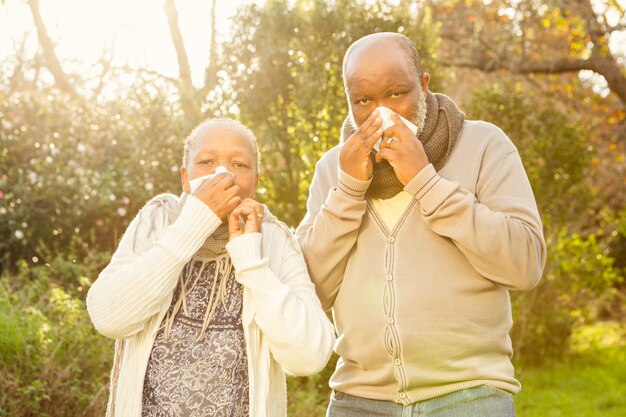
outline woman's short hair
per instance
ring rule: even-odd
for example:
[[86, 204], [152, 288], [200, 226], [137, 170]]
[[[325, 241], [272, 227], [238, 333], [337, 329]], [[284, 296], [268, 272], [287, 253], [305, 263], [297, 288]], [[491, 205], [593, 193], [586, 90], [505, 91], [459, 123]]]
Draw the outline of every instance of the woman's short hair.
[[252, 131], [239, 121], [231, 118], [211, 118], [201, 123], [193, 129], [184, 142], [182, 164], [186, 167], [189, 161], [189, 152], [194, 142], [203, 131], [210, 128], [222, 126], [229, 127], [239, 131], [251, 141], [255, 153], [257, 174], [259, 172], [260, 166], [260, 154], [256, 138]]

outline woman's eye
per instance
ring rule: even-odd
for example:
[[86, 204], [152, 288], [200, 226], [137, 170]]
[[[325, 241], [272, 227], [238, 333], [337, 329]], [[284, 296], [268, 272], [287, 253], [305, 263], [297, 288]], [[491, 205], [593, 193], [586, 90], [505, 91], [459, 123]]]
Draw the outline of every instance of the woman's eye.
[[371, 99], [358, 99], [356, 102], [357, 104], [362, 105], [366, 105], [370, 103], [371, 101]]
[[213, 160], [211, 159], [207, 159], [209, 160], [204, 160], [200, 161], [200, 164], [209, 165], [213, 164]]

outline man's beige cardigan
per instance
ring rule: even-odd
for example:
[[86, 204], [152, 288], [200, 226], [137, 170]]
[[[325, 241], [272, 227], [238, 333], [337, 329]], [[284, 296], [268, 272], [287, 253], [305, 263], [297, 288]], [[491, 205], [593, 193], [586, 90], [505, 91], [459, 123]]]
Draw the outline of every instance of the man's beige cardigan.
[[373, 201], [365, 196], [369, 183], [352, 178], [339, 169], [339, 146], [330, 150], [317, 164], [307, 205], [307, 215], [296, 232], [323, 306], [332, 309], [338, 336], [336, 351], [341, 357], [329, 384], [334, 390], [367, 398], [409, 404], [480, 385], [515, 393], [520, 389], [511, 361], [513, 351], [509, 334], [512, 318], [509, 290], [529, 290], [539, 282], [546, 257], [542, 226], [533, 193], [517, 150], [502, 130], [486, 122], [466, 121], [448, 161], [439, 172], [428, 164], [403, 189], [411, 197], [393, 228], [388, 227]]

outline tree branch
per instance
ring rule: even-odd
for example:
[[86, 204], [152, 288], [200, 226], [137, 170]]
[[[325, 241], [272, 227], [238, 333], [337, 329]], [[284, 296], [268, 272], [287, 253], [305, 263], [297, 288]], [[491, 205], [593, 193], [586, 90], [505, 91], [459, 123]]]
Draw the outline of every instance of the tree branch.
[[499, 70], [506, 70], [516, 74], [547, 73], [553, 74], [583, 70], [593, 70], [592, 66], [588, 60], [571, 60], [565, 59], [549, 61], [533, 61], [517, 62], [505, 61], [501, 58], [497, 57], [492, 57], [482, 56], [476, 56], [468, 60], [440, 60], [441, 65], [478, 69], [484, 72], [491, 72]]
[[[505, 70], [518, 74], [542, 73], [547, 74], [555, 74], [588, 70], [592, 71], [604, 77], [611, 91], [617, 95], [624, 105], [626, 105], [626, 69], [620, 65], [607, 47], [607, 38], [602, 31], [606, 29], [598, 20], [599, 18], [594, 11], [589, 0], [565, 0], [561, 7], [566, 7], [582, 19], [586, 32], [590, 37], [593, 45], [590, 57], [585, 59], [570, 57], [559, 59], [552, 59], [548, 56], [530, 60], [519, 54], [511, 52], [508, 48], [514, 40], [500, 43], [501, 48], [494, 48], [493, 42], [485, 41], [479, 36], [460, 33], [449, 26], [446, 30], [441, 33], [442, 39], [450, 41], [460, 49], [438, 61], [443, 65], [478, 69], [484, 72], [490, 72], [500, 70]], [[618, 29], [621, 23], [612, 27]]]
[[513, 73], [520, 74], [542, 73], [547, 74], [555, 74], [588, 70], [595, 72], [603, 76], [606, 80], [609, 87], [619, 98], [626, 106], [626, 77], [622, 70], [612, 57], [602, 57], [597, 55], [593, 55], [588, 59], [564, 59], [540, 61], [531, 61], [517, 62], [503, 59], [498, 57], [494, 58], [485, 55], [477, 56], [476, 55], [469, 59], [451, 60], [440, 60], [441, 65], [478, 69], [484, 72], [491, 72], [499, 70], [506, 70]]
[[[92, 99], [97, 100], [100, 95], [105, 84], [105, 77], [109, 74], [112, 64], [113, 59], [111, 51], [108, 51], [105, 48], [101, 57], [98, 62], [102, 67], [99, 78], [99, 81], [92, 94]], [[107, 57], [107, 52], [109, 53]]]
[[178, 21], [178, 14], [174, 0], [165, 0], [164, 4], [164, 8], [167, 18], [171, 37], [175, 48], [178, 61], [179, 71], [179, 78], [186, 93], [192, 91], [193, 87], [189, 62]]
[[620, 23], [613, 26], [609, 26], [604, 30], [597, 32], [593, 32], [594, 34], [599, 35], [612, 34], [612, 33], [621, 31], [626, 30], [626, 23]]
[[134, 73], [139, 75], [141, 79], [143, 75], [147, 75], [153, 77], [166, 81], [174, 86], [178, 86], [178, 80], [176, 79], [162, 74], [157, 71], [146, 68], [135, 68], [129, 65], [118, 65], [120, 66], [111, 67], [109, 72], [116, 73], [120, 73], [124, 74], [127, 73]]
[[80, 96], [71, 83], [67, 75], [63, 70], [56, 54], [54, 50], [54, 46], [51, 39], [48, 34], [40, 12], [39, 4], [39, 0], [28, 0], [28, 2], [34, 21], [37, 30], [39, 42], [42, 48], [43, 53], [46, 66], [53, 76], [58, 87], [73, 97], [80, 98]]
[[211, 5], [211, 35], [209, 55], [209, 63], [205, 71], [204, 88], [206, 92], [210, 91], [215, 85], [217, 81], [217, 44], [216, 37], [217, 33], [216, 26], [216, 0], [212, 0]]

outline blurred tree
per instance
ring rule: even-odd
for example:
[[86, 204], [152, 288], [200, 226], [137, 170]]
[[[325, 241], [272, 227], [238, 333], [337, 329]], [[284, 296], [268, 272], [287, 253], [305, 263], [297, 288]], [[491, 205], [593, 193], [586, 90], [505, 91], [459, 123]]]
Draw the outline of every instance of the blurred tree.
[[179, 69], [179, 79], [182, 91], [189, 91], [193, 90], [193, 86], [189, 62], [186, 50], [180, 29], [178, 19], [178, 14], [174, 0], [164, 0], [164, 10], [167, 17], [170, 34], [176, 52]]
[[[591, 152], [591, 165], [586, 178], [589, 199], [586, 203], [586, 210], [598, 213], [605, 205], [616, 211], [626, 204], [626, 109], [623, 92], [626, 87], [626, 49], [615, 41], [626, 33], [626, 20], [623, 1], [563, 1], [457, 0], [449, 3], [435, 0], [427, 2], [435, 21], [440, 22], [442, 41], [439, 53], [439, 63], [455, 69], [456, 87], [453, 96], [470, 101], [471, 92], [466, 85], [496, 84], [503, 80], [514, 80], [518, 89], [531, 100], [533, 107], [558, 109], [569, 121], [587, 128], [585, 145]], [[587, 221], [590, 234], [600, 218], [572, 215], [573, 204], [565, 212], [572, 214], [571, 218], [580, 225], [582, 218]], [[491, 115], [487, 113], [481, 116], [489, 120]], [[543, 134], [551, 134], [548, 127]], [[492, 106], [491, 113], [499, 110]], [[573, 193], [571, 202], [577, 201]], [[513, 122], [505, 119], [505, 125]]]
[[[211, 10], [208, 22], [211, 28], [211, 35], [209, 51], [209, 62], [204, 75], [204, 85], [197, 89], [193, 84], [189, 61], [179, 24], [175, 0], [164, 0], [163, 5], [173, 45], [176, 53], [179, 70], [178, 80], [172, 80], [177, 87], [180, 105], [187, 117], [195, 123], [199, 122], [203, 115], [202, 106], [208, 93], [215, 88], [217, 79], [217, 50], [215, 20], [216, 16], [216, 0], [211, 0]], [[49, 35], [43, 18], [40, 11], [39, 0], [27, 0], [32, 15], [43, 57], [44, 66], [48, 69], [53, 76], [57, 87], [75, 99], [85, 100], [89, 88], [85, 88], [87, 83], [85, 79], [79, 75], [68, 75], [64, 70], [55, 52], [53, 40]], [[101, 68], [100, 80], [96, 88], [91, 91], [93, 97], [97, 99], [104, 86], [104, 82], [108, 75], [116, 69], [111, 66], [111, 58], [107, 59], [105, 50], [99, 63]], [[84, 91], [79, 92], [75, 86], [77, 82]], [[138, 71], [128, 68], [122, 70], [133, 72]], [[162, 76], [163, 80], [169, 77]]]
[[209, 64], [205, 70], [204, 81], [204, 85], [200, 88], [194, 87], [188, 58], [178, 20], [178, 12], [175, 4], [175, 0], [164, 0], [164, 9], [168, 22], [170, 34], [176, 53], [179, 69], [178, 88], [181, 105], [187, 117], [198, 121], [201, 117], [201, 104], [207, 94], [215, 87], [217, 67], [217, 51], [215, 22], [216, 16], [216, 0], [211, 0], [211, 9], [210, 18], [211, 36], [209, 54]]
[[[331, 3], [319, 0], [297, 1], [293, 2], [270, 0], [263, 5], [250, 5], [241, 10], [234, 19], [232, 27], [232, 40], [223, 45], [222, 77], [227, 78], [242, 119], [256, 134], [262, 149], [263, 191], [262, 198], [271, 203], [277, 214], [291, 225], [297, 225], [304, 215], [306, 198], [315, 163], [324, 152], [338, 144], [341, 125], [347, 113], [341, 70], [343, 55], [350, 44], [357, 39], [372, 32], [388, 31], [401, 32], [413, 39], [423, 58], [425, 69], [436, 73], [431, 57], [436, 47], [436, 33], [430, 28], [431, 22], [428, 16], [418, 16], [419, 10], [405, 1], [393, 6], [391, 2], [375, 2], [339, 0]], [[435, 77], [432, 87], [436, 89], [441, 80]]]
[[46, 66], [52, 74], [59, 88], [73, 97], [78, 98], [79, 96], [67, 75], [62, 68], [54, 49], [54, 44], [48, 33], [40, 12], [39, 0], [28, 0], [28, 4], [32, 14], [38, 37], [45, 59]]
[[589, 320], [596, 320], [602, 311], [612, 310], [609, 315], [614, 316], [621, 310], [616, 302], [625, 299], [619, 291], [614, 291], [623, 280], [621, 269], [613, 267], [612, 248], [618, 243], [619, 217], [606, 223], [605, 230], [598, 227], [598, 212], [588, 204], [594, 199], [595, 188], [589, 179], [593, 170], [595, 150], [590, 144], [590, 128], [569, 117], [549, 98], [527, 93], [527, 84], [522, 81], [508, 81], [504, 78], [497, 82], [479, 84], [474, 90], [468, 113], [471, 118], [486, 119], [496, 124], [506, 132], [518, 148], [537, 199], [544, 226], [544, 232], [548, 246], [548, 257], [543, 279], [532, 292], [512, 294], [515, 319], [512, 334], [516, 360], [534, 364], [542, 363], [561, 356], [567, 351], [569, 337], [574, 327]]
[[[585, 179], [591, 174], [593, 151], [589, 146], [589, 129], [573, 121], [556, 106], [543, 98], [526, 94], [524, 83], [501, 80], [500, 82], [484, 83], [474, 89], [472, 101], [468, 104], [468, 116], [473, 119], [488, 120], [503, 129], [516, 145], [524, 162], [527, 174], [531, 182], [544, 223], [551, 228], [559, 228], [569, 224], [570, 229], [581, 230], [594, 221], [594, 213], [587, 208], [593, 193]], [[550, 196], [559, 196], [558, 200]]]
[[69, 100], [57, 90], [26, 91], [8, 96], [0, 92], [0, 250], [3, 261], [12, 266], [17, 259], [37, 260], [44, 263], [53, 255], [63, 251], [76, 236], [95, 249], [113, 249], [130, 219], [154, 193], [166, 191], [178, 193], [180, 189], [178, 174], [184, 136], [192, 126], [177, 110], [177, 105], [168, 100], [167, 88], [158, 88], [158, 80], [138, 80], [127, 93], [117, 99], [96, 105]]
[[436, 19], [442, 23], [441, 34], [444, 41], [441, 62], [445, 64], [479, 69], [488, 72], [504, 69], [518, 74], [541, 73], [555, 74], [562, 73], [577, 73], [582, 70], [592, 71], [604, 77], [611, 91], [626, 105], [626, 68], [624, 57], [625, 49], [612, 49], [610, 44], [611, 36], [616, 33], [626, 31], [626, 11], [620, 1], [608, 0], [595, 1], [587, 0], [569, 0], [558, 2], [550, 0], [499, 0], [495, 1], [471, 0], [439, 1], [428, 1]]

